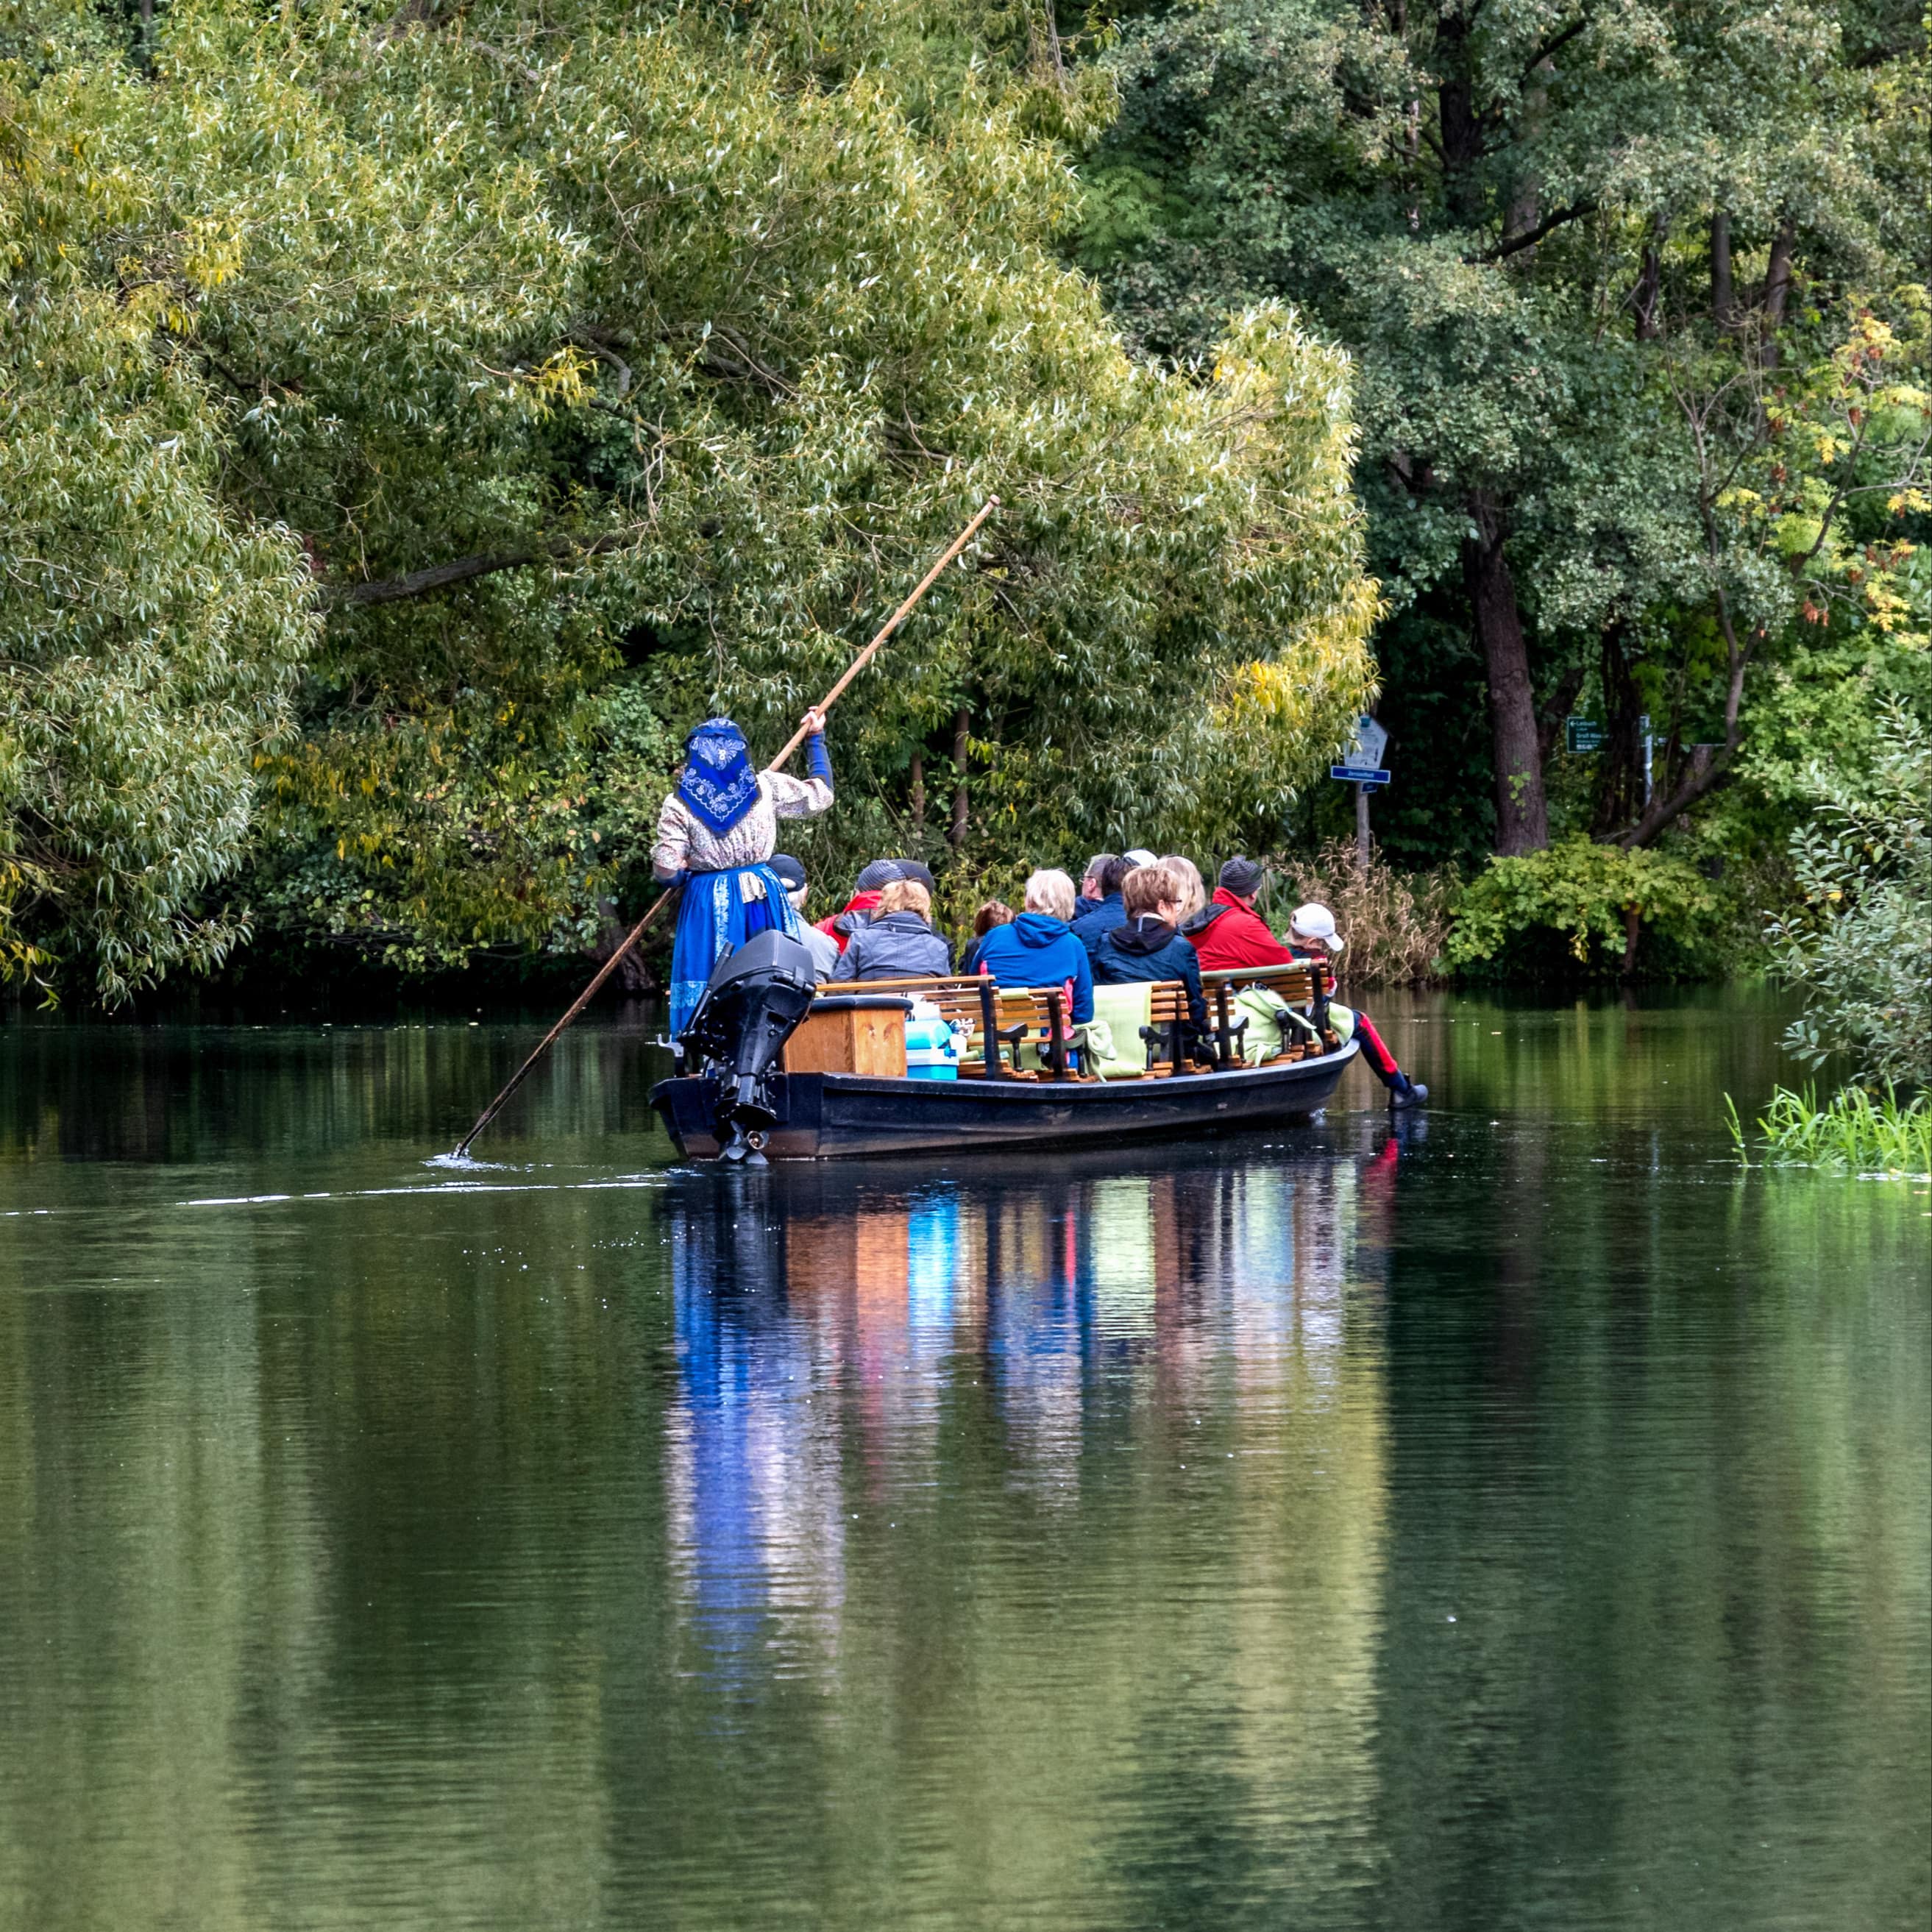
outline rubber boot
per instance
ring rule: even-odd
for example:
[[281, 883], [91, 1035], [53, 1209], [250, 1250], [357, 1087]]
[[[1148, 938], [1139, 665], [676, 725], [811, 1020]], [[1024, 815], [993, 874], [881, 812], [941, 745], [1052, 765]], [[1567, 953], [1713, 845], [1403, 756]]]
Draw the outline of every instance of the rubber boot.
[[1428, 1090], [1426, 1085], [1412, 1081], [1407, 1075], [1399, 1072], [1389, 1084], [1389, 1106], [1392, 1112], [1421, 1108], [1426, 1102]]

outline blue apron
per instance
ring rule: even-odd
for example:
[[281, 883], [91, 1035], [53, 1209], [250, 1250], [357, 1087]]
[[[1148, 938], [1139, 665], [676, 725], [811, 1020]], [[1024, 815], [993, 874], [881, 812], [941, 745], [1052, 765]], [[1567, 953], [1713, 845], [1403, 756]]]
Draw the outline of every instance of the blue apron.
[[[674, 942], [670, 989], [670, 1030], [673, 1038], [680, 1037], [699, 1004], [711, 976], [722, 961], [757, 933], [776, 927], [796, 939], [802, 939], [802, 923], [781, 882], [766, 863], [688, 875], [680, 905]], [[742, 882], [754, 875], [763, 882], [766, 896], [762, 901], [744, 898]]]

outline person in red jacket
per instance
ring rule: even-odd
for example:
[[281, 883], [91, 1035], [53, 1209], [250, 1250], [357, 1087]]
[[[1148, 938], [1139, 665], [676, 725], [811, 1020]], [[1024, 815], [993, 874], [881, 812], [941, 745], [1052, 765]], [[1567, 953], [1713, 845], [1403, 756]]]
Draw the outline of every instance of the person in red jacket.
[[853, 896], [838, 913], [817, 922], [817, 930], [832, 938], [842, 957], [855, 929], [867, 922], [878, 910], [884, 886], [909, 875], [898, 861], [883, 860], [871, 862], [858, 874]]
[[1256, 898], [1263, 880], [1263, 867], [1244, 856], [1236, 856], [1220, 868], [1217, 889], [1208, 905], [1182, 926], [1183, 934], [1194, 945], [1202, 969], [1210, 970], [1292, 964], [1295, 956], [1274, 936], [1255, 908]]

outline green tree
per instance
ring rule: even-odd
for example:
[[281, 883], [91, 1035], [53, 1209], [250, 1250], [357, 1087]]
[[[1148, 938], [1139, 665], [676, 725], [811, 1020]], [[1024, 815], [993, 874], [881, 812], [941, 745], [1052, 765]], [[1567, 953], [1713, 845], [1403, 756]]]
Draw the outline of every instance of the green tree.
[[[1396, 658], [1436, 629], [1475, 640], [1486, 691], [1498, 850], [1520, 855], [1548, 842], [1545, 770], [1561, 718], [1594, 677], [1613, 731], [1594, 818], [1599, 834], [1648, 843], [1738, 764], [1748, 670], [1795, 646], [1822, 560], [1744, 513], [1737, 471], [1777, 467], [1773, 434], [1784, 366], [1834, 369], [1865, 325], [1843, 322], [1844, 294], [1910, 279], [1929, 256], [1923, 166], [1927, 72], [1916, 14], [1896, 6], [1820, 10], [1779, 0], [1581, 8], [1550, 0], [1500, 10], [1482, 0], [1345, 5], [1339, 0], [1208, 0], [1124, 20], [1109, 58], [1122, 90], [1120, 121], [1094, 158], [1094, 204], [1081, 248], [1138, 341], [1160, 356], [1196, 354], [1219, 313], [1267, 293], [1295, 302], [1358, 357], [1364, 442], [1357, 482], [1372, 516], [1371, 559], [1394, 608], [1382, 637], [1394, 708], [1403, 703]], [[1837, 501], [1825, 550], [1910, 541], [1922, 441], [1897, 413], [1849, 460], [1874, 496]], [[1672, 711], [1662, 803], [1647, 811], [1636, 764], [1639, 710]], [[1894, 352], [1919, 354], [1910, 292], [1887, 304]], [[1827, 411], [1831, 382], [1807, 373], [1800, 386]]]
[[[78, 138], [63, 155], [31, 103], [0, 90], [0, 267], [10, 276], [0, 341], [0, 977], [52, 986], [64, 970], [111, 1003], [178, 968], [208, 970], [248, 933], [244, 916], [206, 909], [208, 890], [236, 873], [248, 849], [257, 761], [290, 734], [295, 676], [314, 638], [299, 551], [289, 530], [238, 509], [220, 488], [230, 441], [219, 401], [173, 344], [189, 311], [231, 272], [218, 234], [187, 224], [139, 268], [125, 263], [104, 284], [80, 266], [80, 224], [109, 235], [140, 219], [140, 191], [125, 175], [97, 167]], [[84, 211], [60, 176], [77, 176]]]
[[1926, 824], [1932, 790], [1932, 735], [1903, 706], [1894, 706], [1881, 719], [1876, 753], [1861, 770], [1815, 763], [1807, 775], [1816, 815], [1793, 836], [1792, 856], [1804, 902], [1802, 909], [1772, 925], [1780, 974], [1805, 994], [1805, 1011], [1786, 1035], [1786, 1048], [1816, 1067], [1834, 1054], [1847, 1057], [1854, 1079], [1870, 1084], [1932, 1085], [1932, 840]]
[[142, 37], [141, 62], [70, 34], [17, 82], [14, 120], [37, 158], [8, 177], [19, 209], [16, 286], [35, 290], [62, 274], [110, 304], [124, 287], [168, 285], [175, 299], [128, 352], [199, 399], [215, 506], [236, 530], [293, 532], [310, 583], [278, 579], [293, 632], [323, 618], [296, 694], [298, 733], [262, 752], [250, 900], [284, 940], [426, 968], [501, 949], [590, 946], [640, 868], [642, 838], [682, 724], [722, 704], [772, 744], [988, 492], [1007, 506], [834, 723], [845, 830], [893, 831], [973, 863], [1140, 836], [1236, 838], [1275, 824], [1369, 690], [1376, 588], [1364, 574], [1347, 359], [1277, 306], [1251, 304], [1201, 380], [1130, 361], [1089, 284], [1059, 260], [1078, 197], [1059, 140], [1091, 136], [1108, 94], [1101, 76], [1071, 72], [1048, 16], [892, 7], [704, 12], [678, 8], [410, 5], [383, 20], [342, 0], [272, 16], [224, 0], [178, 0]]

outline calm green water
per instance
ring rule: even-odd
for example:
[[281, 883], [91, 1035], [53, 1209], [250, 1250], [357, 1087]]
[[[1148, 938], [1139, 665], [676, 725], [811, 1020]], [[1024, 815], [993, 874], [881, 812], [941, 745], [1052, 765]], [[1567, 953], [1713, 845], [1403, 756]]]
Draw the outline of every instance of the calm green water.
[[1319, 1126], [1192, 1148], [718, 1175], [676, 1170], [644, 1109], [645, 1018], [575, 1034], [478, 1174], [428, 1168], [514, 1062], [528, 1029], [140, 1030], [16, 1024], [0, 1031], [0, 1927], [128, 1928], [1923, 1928], [1932, 1911], [1932, 1202], [1922, 1189], [1735, 1169], [1718, 1096], [1759, 1100], [1779, 1076], [1775, 1012], [1738, 998], [1556, 1009], [1388, 997], [1378, 1012], [1438, 1102], [1421, 1132], [1393, 1139], [1365, 1075]]

